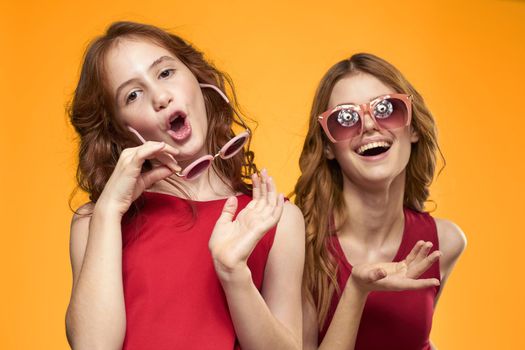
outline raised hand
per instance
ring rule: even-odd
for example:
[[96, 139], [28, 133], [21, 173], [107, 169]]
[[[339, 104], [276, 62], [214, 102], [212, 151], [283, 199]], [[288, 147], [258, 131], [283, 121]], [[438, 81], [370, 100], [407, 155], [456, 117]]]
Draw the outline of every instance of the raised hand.
[[217, 221], [209, 241], [209, 248], [212, 254], [215, 268], [221, 281], [228, 281], [234, 279], [238, 274], [242, 274], [248, 271], [246, 262], [256, 245], [268, 230], [277, 224], [282, 214], [284, 203], [284, 198], [282, 194], [277, 194], [274, 182], [263, 169], [259, 178], [256, 174], [252, 175], [253, 189], [253, 197], [251, 202], [242, 210], [233, 221], [238, 205], [236, 197], [231, 197], [226, 201], [222, 213]]
[[144, 190], [150, 187], [155, 183], [169, 176], [180, 169], [173, 157], [169, 157], [171, 161], [143, 173], [141, 172], [143, 163], [148, 159], [152, 159], [165, 156], [169, 154], [173, 156], [177, 155], [179, 151], [164, 142], [155, 142], [149, 141], [137, 147], [124, 149], [121, 153], [119, 159], [111, 176], [106, 184], [102, 193], [97, 203], [97, 207], [101, 205], [110, 210], [116, 210], [119, 215], [124, 215], [129, 208], [132, 202], [139, 197]]
[[428, 254], [432, 246], [432, 242], [418, 241], [414, 246], [412, 250], [404, 260], [400, 262], [365, 264], [354, 267], [351, 275], [349, 281], [354, 283], [358, 289], [363, 292], [380, 291], [395, 291], [419, 289], [440, 285], [440, 281], [436, 278], [424, 279], [418, 279], [431, 265], [439, 259], [441, 252], [436, 250], [432, 254]]

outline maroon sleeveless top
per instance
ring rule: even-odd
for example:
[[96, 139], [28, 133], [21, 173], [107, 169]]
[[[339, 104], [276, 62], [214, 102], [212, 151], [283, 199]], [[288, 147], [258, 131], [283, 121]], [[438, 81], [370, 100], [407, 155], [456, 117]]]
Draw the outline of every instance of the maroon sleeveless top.
[[[143, 205], [137, 215], [124, 217], [122, 224], [123, 250], [122, 263], [123, 281], [126, 316], [126, 331], [123, 349], [229, 349], [239, 348], [224, 292], [214, 269], [208, 242], [215, 224], [225, 204], [225, 199], [202, 202], [185, 200], [168, 194], [145, 192], [141, 197]], [[254, 285], [261, 290], [265, 266], [275, 235], [275, 227], [259, 241], [248, 260]], [[241, 194], [238, 198], [238, 211], [245, 207], [252, 198]]]
[[[431, 329], [435, 298], [440, 287], [431, 287], [424, 289], [411, 291], [389, 292], [371, 292], [368, 297], [364, 308], [357, 336], [355, 350], [363, 349], [370, 350], [380, 349], [419, 350], [430, 350], [429, 334]], [[439, 245], [436, 225], [433, 218], [427, 213], [420, 213], [404, 207], [405, 224], [401, 243], [393, 262], [402, 261], [409, 253], [418, 240], [429, 241], [433, 243], [432, 251], [439, 249]], [[337, 261], [338, 267], [338, 281], [339, 287], [342, 293], [353, 268], [345, 256], [337, 235], [332, 235], [330, 239], [329, 249]], [[325, 323], [319, 334], [318, 341], [322, 341], [335, 312], [341, 294], [334, 293]], [[440, 280], [440, 269], [438, 260], [419, 278], [435, 278]]]

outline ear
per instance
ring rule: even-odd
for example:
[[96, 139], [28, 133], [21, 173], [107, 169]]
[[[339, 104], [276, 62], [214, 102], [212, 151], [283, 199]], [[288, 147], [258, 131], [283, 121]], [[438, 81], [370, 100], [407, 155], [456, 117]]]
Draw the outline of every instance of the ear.
[[411, 143], [417, 143], [419, 140], [419, 134], [411, 125], [410, 132], [410, 139]]
[[324, 146], [324, 154], [327, 159], [331, 160], [335, 158], [334, 151], [333, 153], [332, 145], [328, 144]]

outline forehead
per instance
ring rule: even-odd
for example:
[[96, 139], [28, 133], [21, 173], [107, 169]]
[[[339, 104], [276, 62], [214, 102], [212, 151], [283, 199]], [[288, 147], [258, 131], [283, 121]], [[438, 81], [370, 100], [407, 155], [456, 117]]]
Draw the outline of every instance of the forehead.
[[166, 56], [174, 58], [178, 62], [177, 57], [163, 47], [146, 39], [140, 38], [123, 38], [115, 42], [106, 54], [105, 61], [105, 70], [109, 87], [112, 92], [115, 92], [116, 88], [122, 83], [128, 80], [147, 73], [151, 64], [161, 57]]
[[365, 73], [358, 73], [343, 78], [335, 84], [330, 97], [329, 104], [329, 108], [333, 107], [340, 104], [347, 103], [361, 104], [366, 103], [378, 96], [395, 93], [394, 89], [386, 85], [372, 75]]

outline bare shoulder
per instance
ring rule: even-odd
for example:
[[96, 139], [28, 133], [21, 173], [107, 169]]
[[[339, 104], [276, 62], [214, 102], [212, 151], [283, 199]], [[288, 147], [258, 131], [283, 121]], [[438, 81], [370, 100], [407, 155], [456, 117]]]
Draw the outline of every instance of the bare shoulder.
[[302, 213], [298, 207], [294, 204], [288, 201], [284, 203], [283, 212], [276, 229], [276, 233], [275, 242], [279, 244], [278, 242], [288, 242], [288, 244], [293, 244], [294, 246], [301, 242], [305, 243], [304, 242], [305, 236], [305, 228], [304, 219]]
[[467, 240], [465, 235], [461, 228], [453, 222], [447, 219], [435, 218], [440, 248], [443, 253], [447, 253], [453, 256], [459, 256], [465, 249], [467, 244]]
[[300, 209], [294, 204], [288, 201], [287, 200], [284, 204], [283, 212], [280, 220], [278, 225], [297, 225], [304, 226], [304, 218], [302, 213]]
[[435, 218], [439, 242], [439, 248], [443, 255], [440, 264], [442, 268], [442, 275], [446, 278], [450, 273], [454, 265], [467, 246], [467, 240], [465, 235], [461, 228], [453, 222], [449, 220], [439, 218]]
[[88, 229], [92, 214], [95, 206], [93, 202], [88, 202], [78, 208], [73, 215], [71, 222], [70, 231], [70, 239], [72, 240], [77, 239], [79, 235], [81, 236], [87, 234]]
[[90, 218], [93, 212], [95, 205], [93, 202], [87, 202], [78, 208], [73, 215], [71, 223], [76, 225], [85, 220], [89, 221]]
[[279, 274], [288, 269], [290, 273], [302, 276], [302, 270], [304, 262], [304, 251], [305, 233], [304, 220], [301, 212], [297, 206], [289, 202], [285, 202], [282, 214], [276, 228], [275, 237], [270, 252], [266, 272], [273, 271]]

